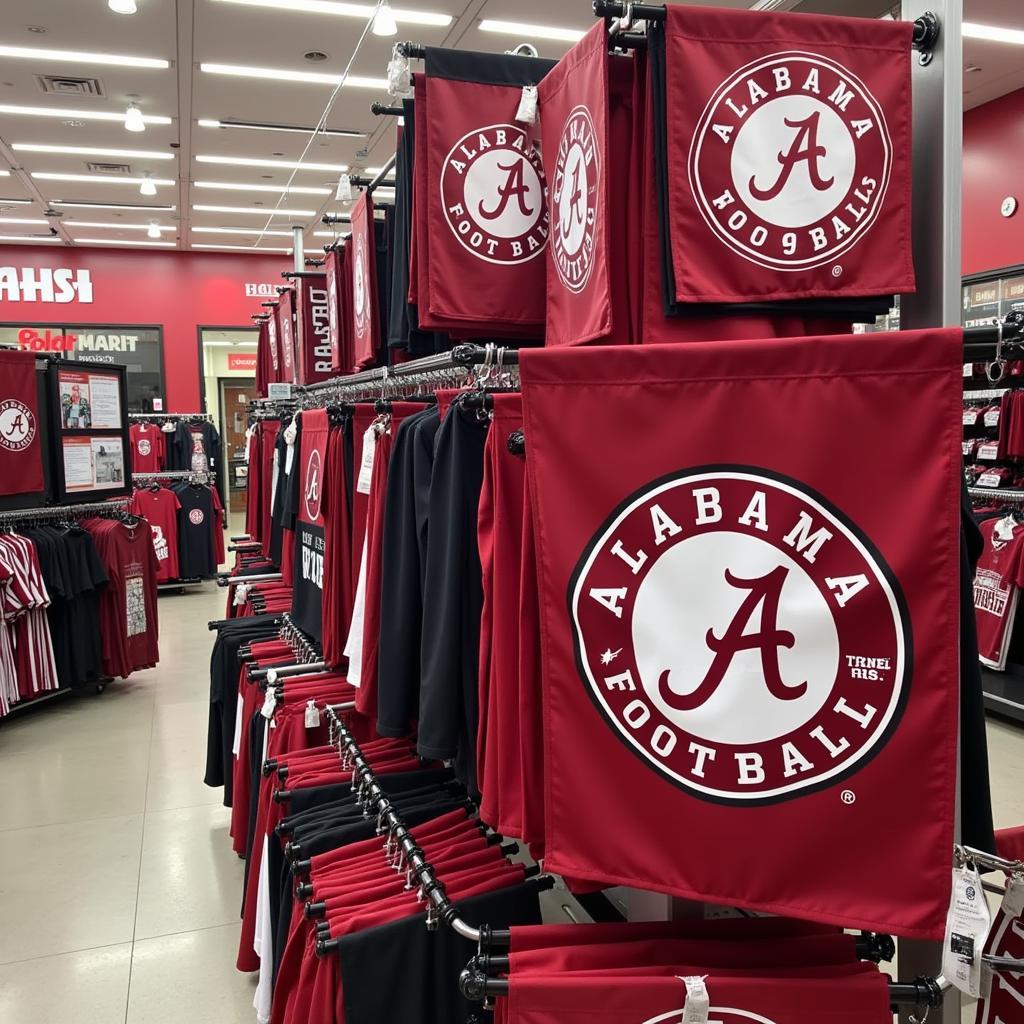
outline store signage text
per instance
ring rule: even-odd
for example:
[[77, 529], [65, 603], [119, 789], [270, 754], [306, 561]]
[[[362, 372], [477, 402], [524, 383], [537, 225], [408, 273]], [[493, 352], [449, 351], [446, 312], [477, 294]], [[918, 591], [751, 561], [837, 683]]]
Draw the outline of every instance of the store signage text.
[[82, 269], [55, 268], [32, 268], [0, 267], [0, 299], [12, 302], [70, 303], [76, 301], [83, 303], [93, 303], [93, 288], [89, 270]]
[[248, 297], [267, 297], [277, 299], [277, 286], [273, 283], [245, 283], [245, 295]]
[[255, 372], [257, 359], [255, 354], [232, 354], [228, 353], [228, 371], [238, 371]]
[[46, 352], [73, 352], [77, 339], [75, 334], [56, 334], [47, 329], [43, 336], [31, 328], [25, 328], [18, 332], [18, 348], [23, 351]]

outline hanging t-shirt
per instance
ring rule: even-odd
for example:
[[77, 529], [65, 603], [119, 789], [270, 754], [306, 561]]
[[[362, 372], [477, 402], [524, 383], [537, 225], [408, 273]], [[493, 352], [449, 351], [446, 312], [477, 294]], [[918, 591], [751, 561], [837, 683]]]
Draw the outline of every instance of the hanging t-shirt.
[[130, 431], [132, 473], [149, 473], [163, 471], [165, 459], [165, 449], [164, 434], [159, 428], [147, 423], [132, 424]]
[[178, 498], [170, 489], [159, 487], [135, 490], [131, 505], [131, 512], [146, 518], [150, 525], [154, 548], [158, 563], [158, 581], [163, 582], [177, 578], [179, 573], [177, 513], [181, 506]]
[[974, 597], [980, 660], [986, 665], [1000, 671], [1004, 670], [1019, 597], [1019, 588], [1024, 582], [1024, 564], [1021, 557], [1024, 552], [1024, 529], [1011, 517], [985, 521], [980, 527], [985, 546], [977, 567], [974, 583]]
[[180, 504], [178, 512], [179, 558], [180, 577], [184, 579], [211, 576], [216, 573], [218, 565], [216, 551], [215, 530], [219, 528], [215, 493], [211, 488], [197, 484], [183, 484], [174, 489]]

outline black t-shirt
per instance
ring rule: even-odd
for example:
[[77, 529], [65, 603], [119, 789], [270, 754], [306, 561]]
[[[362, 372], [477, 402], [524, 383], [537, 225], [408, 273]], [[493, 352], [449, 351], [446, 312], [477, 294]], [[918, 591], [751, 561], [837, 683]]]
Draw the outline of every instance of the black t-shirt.
[[181, 484], [173, 488], [182, 507], [178, 510], [179, 574], [182, 579], [212, 576], [217, 572], [217, 562], [214, 529], [218, 528], [212, 492], [207, 486], [196, 484]]

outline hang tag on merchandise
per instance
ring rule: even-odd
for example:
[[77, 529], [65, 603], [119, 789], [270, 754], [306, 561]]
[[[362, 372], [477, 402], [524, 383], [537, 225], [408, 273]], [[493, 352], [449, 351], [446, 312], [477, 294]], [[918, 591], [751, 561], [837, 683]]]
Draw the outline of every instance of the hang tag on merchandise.
[[304, 716], [304, 724], [307, 729], [320, 727], [320, 712], [314, 700], [308, 700], [306, 706]]
[[412, 93], [412, 81], [409, 60], [399, 52], [397, 43], [393, 48], [391, 60], [388, 65], [388, 93], [393, 97], [398, 98], [409, 97]]
[[295, 453], [295, 443], [298, 435], [297, 418], [298, 414], [296, 414], [289, 425], [285, 430], [284, 435], [286, 443], [286, 456], [284, 472], [289, 473], [293, 464]]
[[517, 122], [531, 125], [536, 123], [537, 116], [538, 91], [536, 86], [527, 85], [522, 88], [520, 101], [515, 118]]
[[272, 688], [268, 687], [263, 704], [261, 709], [261, 713], [263, 717], [269, 720], [273, 718], [276, 707], [276, 691]]
[[364, 432], [360, 470], [357, 479], [356, 490], [360, 493], [369, 494], [371, 485], [377, 436], [372, 426]]
[[1002, 903], [1002, 909], [1006, 916], [1012, 918], [1021, 918], [1024, 914], [1024, 874], [1015, 871], [1008, 881]]
[[705, 977], [699, 976], [677, 976], [686, 985], [686, 995], [682, 1018], [682, 1024], [707, 1024], [710, 1010], [710, 998], [705, 982]]
[[244, 605], [247, 598], [249, 588], [247, 584], [240, 584], [235, 589], [234, 606], [238, 607]]
[[979, 873], [974, 865], [954, 868], [952, 890], [943, 945], [942, 971], [945, 976], [956, 988], [973, 998], [979, 998], [981, 991], [981, 958], [991, 921], [989, 908]]

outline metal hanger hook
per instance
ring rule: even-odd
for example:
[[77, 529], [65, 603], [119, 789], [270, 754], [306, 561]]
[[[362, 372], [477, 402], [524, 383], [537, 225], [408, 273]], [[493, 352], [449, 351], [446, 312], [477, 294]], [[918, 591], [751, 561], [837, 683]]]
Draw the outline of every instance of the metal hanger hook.
[[995, 384], [1002, 380], [1005, 374], [1006, 361], [1003, 355], [1004, 325], [1001, 320], [996, 324], [997, 334], [995, 359], [986, 365], [986, 376], [990, 383]]

